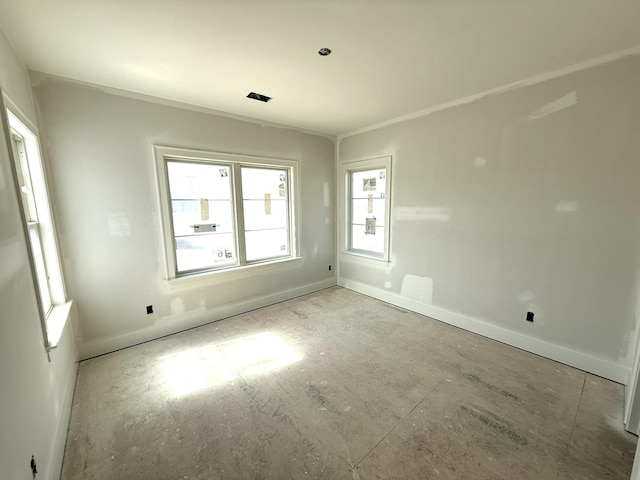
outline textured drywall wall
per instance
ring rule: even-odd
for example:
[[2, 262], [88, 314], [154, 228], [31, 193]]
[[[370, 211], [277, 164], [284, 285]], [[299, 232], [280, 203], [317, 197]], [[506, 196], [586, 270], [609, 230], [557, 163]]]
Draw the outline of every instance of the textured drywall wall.
[[[34, 286], [14, 183], [5, 131], [0, 133], [0, 375], [0, 466], [2, 478], [31, 479], [30, 460], [33, 454], [38, 464], [39, 478], [52, 480], [59, 478], [62, 462], [77, 367], [76, 361], [77, 353], [70, 323], [66, 326], [58, 348], [51, 352], [51, 362], [47, 357], [39, 318]], [[14, 52], [5, 36], [0, 31], [0, 87], [13, 104], [33, 123], [34, 119], [28, 74], [20, 59]]]
[[[438, 318], [619, 381], [625, 382], [635, 341], [638, 264], [640, 188], [640, 96], [636, 93], [640, 78], [640, 58], [635, 56], [436, 112], [430, 115], [340, 139], [339, 163], [392, 154], [391, 261], [388, 265], [340, 254], [339, 283], [426, 313]], [[524, 321], [528, 310], [535, 314], [533, 323]], [[337, 212], [343, 212], [344, 199], [340, 199]], [[344, 219], [341, 213], [337, 223], [342, 227]]]
[[[77, 301], [80, 318], [80, 347], [83, 358], [177, 331], [335, 284], [335, 273], [327, 268], [335, 259], [334, 197], [335, 157], [333, 139], [287, 129], [253, 123], [103, 92], [96, 88], [40, 77], [34, 84], [34, 94], [40, 110], [53, 168], [53, 193], [56, 200], [61, 242], [70, 291]], [[153, 145], [160, 145], [294, 160], [298, 162], [300, 205], [300, 260], [266, 268], [248, 268], [242, 273], [218, 273], [208, 280], [176, 288], [165, 281], [166, 277], [153, 151]], [[146, 305], [154, 305], [154, 314], [146, 315]]]

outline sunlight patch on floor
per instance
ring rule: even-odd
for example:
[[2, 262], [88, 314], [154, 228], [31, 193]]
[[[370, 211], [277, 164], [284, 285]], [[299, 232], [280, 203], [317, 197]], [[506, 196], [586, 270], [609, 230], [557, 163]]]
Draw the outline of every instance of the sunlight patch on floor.
[[215, 385], [230, 381], [240, 376], [249, 376], [268, 372], [302, 360], [302, 356], [281, 338], [273, 333], [265, 332], [219, 343], [190, 349], [163, 357], [162, 362], [165, 381], [172, 394], [178, 397], [206, 389]]

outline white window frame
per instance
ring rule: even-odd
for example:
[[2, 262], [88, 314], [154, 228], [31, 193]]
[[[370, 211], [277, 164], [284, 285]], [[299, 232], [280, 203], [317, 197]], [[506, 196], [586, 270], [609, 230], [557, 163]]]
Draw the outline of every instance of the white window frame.
[[[359, 160], [342, 164], [339, 173], [339, 181], [340, 195], [343, 200], [343, 204], [344, 220], [341, 225], [342, 229], [342, 253], [361, 258], [389, 262], [390, 260], [391, 218], [391, 204], [392, 194], [391, 190], [392, 168], [392, 156], [385, 156], [371, 159]], [[352, 173], [370, 170], [385, 169], [385, 208], [384, 219], [385, 223], [384, 234], [384, 251], [380, 253], [365, 250], [353, 249], [351, 236], [352, 232], [351, 228], [352, 222]]]
[[[170, 281], [208, 277], [219, 273], [230, 272], [261, 266], [278, 264], [299, 258], [299, 239], [298, 216], [299, 209], [297, 189], [298, 181], [298, 161], [215, 152], [154, 145], [155, 168], [161, 219], [166, 280]], [[167, 161], [182, 161], [190, 163], [201, 163], [227, 166], [232, 169], [232, 205], [235, 224], [234, 232], [237, 249], [237, 263], [233, 265], [198, 269], [185, 272], [178, 272], [171, 200], [167, 167]], [[279, 169], [287, 170], [288, 174], [287, 188], [289, 236], [289, 255], [251, 261], [247, 261], [244, 237], [243, 203], [240, 171], [242, 167], [251, 167]]]
[[[2, 121], [10, 157], [13, 177], [27, 247], [45, 348], [47, 352], [57, 347], [70, 314], [72, 302], [67, 299], [56, 235], [56, 231], [47, 184], [47, 180], [38, 138], [37, 130], [3, 93], [2, 98]], [[45, 278], [38, 274], [39, 259], [40, 254], [44, 262]], [[32, 243], [32, 235], [40, 241]], [[26, 194], [24, 189], [31, 189], [31, 193]], [[25, 177], [30, 185], [24, 185]], [[32, 203], [27, 197], [32, 194]], [[49, 295], [42, 295], [42, 290]], [[47, 302], [45, 296], [51, 300]]]

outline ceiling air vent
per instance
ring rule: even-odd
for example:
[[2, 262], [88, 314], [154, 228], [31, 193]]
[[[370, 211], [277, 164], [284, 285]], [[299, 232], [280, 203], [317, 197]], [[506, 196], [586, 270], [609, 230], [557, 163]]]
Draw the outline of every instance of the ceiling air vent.
[[248, 98], [260, 101], [265, 103], [271, 100], [272, 98], [268, 96], [253, 92], [251, 92], [247, 95], [247, 99]]

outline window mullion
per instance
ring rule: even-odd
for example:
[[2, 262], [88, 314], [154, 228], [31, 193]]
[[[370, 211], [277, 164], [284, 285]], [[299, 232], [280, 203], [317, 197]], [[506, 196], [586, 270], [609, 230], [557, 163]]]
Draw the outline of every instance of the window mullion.
[[247, 265], [244, 217], [244, 209], [241, 174], [241, 165], [237, 163], [233, 165], [233, 190], [235, 209], [234, 207], [236, 227], [236, 237], [238, 256], [239, 265]]

